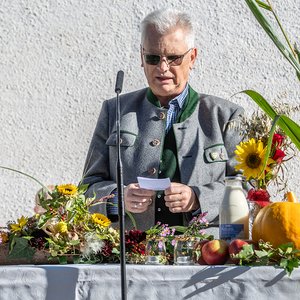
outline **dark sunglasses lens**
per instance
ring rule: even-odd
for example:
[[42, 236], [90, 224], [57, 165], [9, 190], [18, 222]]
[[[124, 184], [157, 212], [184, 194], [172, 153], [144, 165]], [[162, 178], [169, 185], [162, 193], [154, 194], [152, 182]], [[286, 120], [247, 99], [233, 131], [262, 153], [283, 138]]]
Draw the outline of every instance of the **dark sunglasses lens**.
[[148, 54], [144, 54], [144, 57], [147, 64], [152, 65], [157, 65], [160, 61], [160, 56], [158, 55]]
[[182, 61], [182, 56], [180, 56], [176, 55], [178, 56], [172, 55], [173, 56], [169, 55], [171, 56], [167, 56], [167, 60], [169, 65], [180, 65]]

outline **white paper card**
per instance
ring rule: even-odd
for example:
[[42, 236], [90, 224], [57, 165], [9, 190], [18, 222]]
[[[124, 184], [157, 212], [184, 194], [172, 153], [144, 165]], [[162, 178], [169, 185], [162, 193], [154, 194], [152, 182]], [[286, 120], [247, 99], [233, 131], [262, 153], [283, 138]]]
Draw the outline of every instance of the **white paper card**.
[[169, 187], [171, 187], [171, 182], [169, 178], [160, 179], [156, 179], [141, 177], [137, 177], [138, 182], [140, 186], [140, 188], [151, 190], [160, 191], [167, 189]]

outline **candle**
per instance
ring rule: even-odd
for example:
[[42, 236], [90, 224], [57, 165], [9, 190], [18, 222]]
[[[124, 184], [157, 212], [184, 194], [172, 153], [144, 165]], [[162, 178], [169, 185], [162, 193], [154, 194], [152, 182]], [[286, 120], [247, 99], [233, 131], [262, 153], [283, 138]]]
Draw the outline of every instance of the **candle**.
[[185, 264], [183, 265], [189, 264], [191, 263], [190, 258], [189, 256], [180, 256], [182, 257], [178, 257], [177, 260], [177, 264]]
[[159, 258], [156, 256], [148, 256], [147, 259], [147, 264], [159, 264]]

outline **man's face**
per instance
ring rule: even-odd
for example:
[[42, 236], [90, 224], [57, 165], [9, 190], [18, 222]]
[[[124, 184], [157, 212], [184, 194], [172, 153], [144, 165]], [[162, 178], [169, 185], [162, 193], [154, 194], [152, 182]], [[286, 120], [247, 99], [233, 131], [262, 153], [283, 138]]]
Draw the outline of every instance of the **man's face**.
[[[142, 64], [149, 86], [154, 94], [156, 95], [162, 106], [166, 106], [168, 102], [180, 94], [184, 89], [188, 80], [189, 70], [192, 69], [197, 55], [197, 49], [193, 48], [190, 52], [185, 55], [180, 66], [168, 66], [165, 56], [162, 58], [158, 65], [147, 65], [142, 54]], [[185, 32], [180, 28], [173, 32], [165, 35], [160, 35], [153, 27], [147, 31], [145, 42], [143, 46], [144, 50], [144, 53], [163, 55], [181, 55], [185, 53], [189, 50], [185, 42]]]

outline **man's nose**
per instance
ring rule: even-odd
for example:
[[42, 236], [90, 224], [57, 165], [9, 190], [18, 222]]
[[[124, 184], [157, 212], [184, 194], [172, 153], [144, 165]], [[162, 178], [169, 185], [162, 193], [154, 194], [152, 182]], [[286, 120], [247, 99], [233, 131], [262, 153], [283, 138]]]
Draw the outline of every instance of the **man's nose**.
[[170, 68], [167, 62], [166, 57], [161, 57], [161, 59], [158, 65], [159, 70], [164, 72], [168, 70]]

